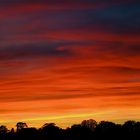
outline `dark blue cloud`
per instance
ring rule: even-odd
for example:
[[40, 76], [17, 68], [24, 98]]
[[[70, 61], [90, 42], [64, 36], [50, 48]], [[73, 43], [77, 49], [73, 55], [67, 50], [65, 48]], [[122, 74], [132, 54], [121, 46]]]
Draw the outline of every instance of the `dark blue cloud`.
[[[140, 17], [139, 19], [140, 11], [140, 2], [132, 1], [131, 2], [127, 2], [122, 4], [118, 1], [118, 5], [114, 5], [107, 7], [103, 8], [91, 9], [67, 9], [57, 10], [39, 9], [34, 11], [30, 11], [26, 12], [26, 8], [24, 12], [19, 12], [19, 14], [17, 10], [16, 17], [14, 13], [13, 15], [9, 15], [13, 18], [9, 18], [9, 16], [5, 17], [1, 21], [0, 26], [1, 24], [1, 34], [6, 34], [4, 30], [4, 28], [7, 32], [8, 35], [9, 34], [11, 30], [13, 34], [13, 32], [29, 33], [37, 31], [41, 32], [41, 31], [69, 29], [75, 29], [79, 28], [83, 29], [89, 27], [90, 32], [95, 30], [95, 26], [98, 25], [98, 30], [117, 33], [139, 33], [140, 29]], [[27, 28], [23, 29], [19, 27], [25, 26], [30, 24], [35, 25], [29, 29]], [[93, 4], [97, 2], [99, 3], [103, 3], [103, 1], [93, 1], [87, 0], [89, 1], [82, 1], [85, 2], [92, 2]], [[108, 0], [105, 2], [109, 4], [110, 0]], [[53, 1], [57, 4], [59, 2]], [[9, 29], [9, 32], [6, 30]], [[16, 0], [14, 1], [17, 2]]]
[[50, 56], [59, 57], [69, 57], [75, 55], [69, 48], [72, 45], [87, 45], [92, 43], [94, 42], [78, 41], [51, 41], [53, 42], [47, 41], [49, 42], [45, 41], [47, 42], [34, 42], [19, 44], [15, 44], [15, 43], [8, 46], [1, 46], [0, 49], [0, 56], [1, 60], [14, 59], [32, 58], [36, 58], [42, 56], [46, 56], [46, 57]]
[[44, 44], [41, 43], [37, 44], [27, 44], [14, 46], [6, 47], [0, 49], [0, 53], [1, 59], [14, 59], [34, 57], [46, 56], [50, 55], [48, 56], [66, 56], [70, 55], [70, 52], [67, 50], [58, 50], [57, 47], [59, 47], [61, 43], [46, 43]]
[[[63, 50], [59, 50], [58, 47], [62, 46], [79, 45], [83, 45], [85, 41], [87, 45], [86, 40], [78, 42], [73, 42], [63, 41], [59, 40], [57, 43], [55, 39], [51, 42], [48, 36], [48, 43], [45, 39], [37, 43], [34, 37], [30, 38], [25, 44], [24, 39], [19, 41], [17, 38], [17, 44], [13, 42], [15, 38], [16, 41], [16, 37], [28, 36], [33, 35], [35, 36], [39, 34], [44, 34], [44, 33], [49, 35], [48, 31], [59, 31], [64, 30], [67, 36], [68, 35], [67, 30], [75, 30], [80, 29], [83, 34], [86, 28], [89, 33], [96, 32], [107, 32], [115, 34], [130, 34], [134, 33], [140, 35], [140, 17], [139, 19], [140, 11], [140, 2], [136, 1], [129, 0], [129, 2], [122, 3], [116, 0], [112, 3], [119, 3], [116, 5], [111, 5], [109, 4], [113, 2], [110, 0], [103, 1], [103, 0], [78, 0], [74, 1], [71, 1], [73, 4], [77, 2], [86, 3], [93, 3], [91, 4], [99, 3], [103, 3], [110, 5], [104, 8], [91, 9], [93, 8], [85, 9], [61, 9], [57, 10], [39, 9], [31, 11], [30, 10], [26, 12], [26, 10], [21, 12], [16, 11], [11, 11], [10, 16], [7, 16], [7, 10], [5, 10], [6, 16], [1, 18], [0, 25], [0, 37], [2, 42], [4, 42], [4, 46], [1, 42], [0, 54], [2, 59], [11, 58], [16, 58], [39, 56], [51, 55], [58, 56], [68, 56], [73, 54], [69, 49]], [[93, 42], [101, 46], [98, 50], [105, 50], [115, 53], [125, 54], [123, 52], [127, 51], [127, 54], [135, 55], [140, 54], [139, 45], [122, 46], [125, 45], [120, 42], [102, 42], [104, 41], [97, 42], [94, 39]], [[23, 0], [25, 1], [9, 0], [5, 0], [0, 3], [13, 3], [17, 4], [26, 2], [28, 4], [34, 1], [29, 1]], [[40, 3], [42, 2], [55, 3], [64, 2], [64, 0], [58, 1], [55, 0], [53, 1], [48, 0], [48, 1], [41, 0]]]

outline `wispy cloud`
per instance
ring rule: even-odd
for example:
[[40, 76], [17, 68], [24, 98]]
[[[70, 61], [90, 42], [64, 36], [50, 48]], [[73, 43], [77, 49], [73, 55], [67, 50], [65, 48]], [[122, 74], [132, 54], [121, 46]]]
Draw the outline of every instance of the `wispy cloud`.
[[[139, 91], [140, 77], [140, 68], [139, 64], [140, 58], [140, 22], [139, 18], [140, 12], [140, 3], [136, 0], [129, 0], [125, 1], [119, 0], [73, 0], [69, 1], [63, 0], [42, 0], [38, 1], [28, 0], [1, 0], [0, 11], [0, 103], [1, 101], [0, 114], [7, 115], [11, 121], [11, 115], [15, 114], [20, 116], [24, 112], [29, 113], [29, 112], [45, 114], [46, 112], [51, 113], [59, 112], [62, 117], [64, 112], [76, 114], [78, 109], [81, 114], [87, 114], [95, 109], [103, 111], [104, 110], [125, 108], [127, 112], [131, 108], [137, 107], [137, 112], [140, 108], [139, 99], [140, 101]], [[30, 118], [37, 120], [32, 114]], [[27, 117], [28, 116], [24, 116], [26, 121]], [[114, 119], [119, 119], [120, 116]]]

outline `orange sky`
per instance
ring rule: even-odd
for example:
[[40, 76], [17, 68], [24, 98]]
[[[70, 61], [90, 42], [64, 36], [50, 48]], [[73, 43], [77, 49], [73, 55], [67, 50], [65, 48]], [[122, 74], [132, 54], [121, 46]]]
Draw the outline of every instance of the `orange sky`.
[[[1, 30], [0, 37], [2, 38], [0, 42], [0, 124], [4, 124], [10, 127], [15, 127], [16, 122], [21, 121], [25, 121], [31, 126], [39, 127], [47, 122], [54, 122], [62, 127], [66, 127], [74, 123], [78, 123], [84, 119], [94, 118], [98, 121], [103, 120], [108, 120], [121, 123], [129, 119], [140, 120], [140, 64], [140, 35], [138, 31], [139, 26], [138, 22], [135, 18], [140, 11], [136, 6], [138, 4], [130, 0], [129, 3], [122, 3], [118, 1], [114, 1], [114, 3], [104, 2], [98, 2], [94, 3], [88, 0], [85, 7], [78, 2], [62, 3], [52, 2], [48, 0], [48, 3], [20, 3], [16, 2], [4, 4], [0, 9]], [[18, 8], [19, 3], [21, 8]]]

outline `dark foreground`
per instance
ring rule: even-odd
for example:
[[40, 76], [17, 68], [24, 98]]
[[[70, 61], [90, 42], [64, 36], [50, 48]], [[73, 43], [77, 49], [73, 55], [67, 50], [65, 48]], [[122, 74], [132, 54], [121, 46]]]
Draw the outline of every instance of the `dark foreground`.
[[53, 123], [48, 123], [44, 125], [40, 128], [39, 129], [33, 128], [28, 128], [27, 124], [22, 122], [17, 123], [17, 130], [11, 129], [10, 131], [5, 127], [7, 126], [0, 126], [0, 140], [101, 140], [127, 140], [140, 140], [140, 122], [130, 121], [128, 121], [121, 125], [106, 121], [101, 121], [101, 122], [97, 124], [96, 121], [92, 120], [85, 120], [80, 124], [71, 126], [71, 127], [66, 129], [62, 129], [58, 127]]

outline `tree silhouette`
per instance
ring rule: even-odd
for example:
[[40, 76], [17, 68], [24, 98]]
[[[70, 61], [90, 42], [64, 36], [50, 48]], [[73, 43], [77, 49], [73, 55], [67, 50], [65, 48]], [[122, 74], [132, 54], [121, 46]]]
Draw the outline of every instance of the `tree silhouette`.
[[119, 140], [124, 139], [139, 140], [140, 138], [140, 122], [132, 121], [128, 121], [121, 125], [122, 124], [116, 124], [112, 122], [106, 121], [102, 121], [98, 123], [94, 120], [90, 119], [91, 120], [84, 120], [79, 124], [75, 124], [73, 125], [69, 128], [63, 129], [55, 125], [57, 124], [53, 123], [45, 123], [42, 127], [38, 129], [30, 127], [30, 129], [25, 122], [18, 122], [16, 126], [17, 126], [17, 131], [14, 131], [14, 129], [11, 129], [11, 131], [8, 130], [6, 126], [2, 125], [0, 127], [0, 140], [101, 140]]
[[95, 127], [96, 129], [97, 123], [95, 120], [91, 119], [87, 120], [83, 120], [81, 124], [81, 125], [86, 127], [92, 130], [93, 131], [94, 131]]
[[0, 128], [0, 133], [2, 134], [6, 134], [8, 131], [7, 127], [3, 125], [1, 125]]
[[6, 126], [2, 125], [0, 127], [0, 139], [2, 140], [6, 139], [6, 135], [7, 136], [6, 134], [8, 133], [8, 130]]
[[120, 126], [115, 124], [115, 123], [107, 121], [103, 121], [99, 122], [99, 123], [96, 128], [96, 136], [97, 138], [111, 140], [117, 138], [115, 139], [119, 139], [120, 138], [118, 128]]
[[24, 122], [19, 122], [16, 124], [17, 130], [18, 131], [24, 128], [28, 128], [28, 125]]
[[49, 140], [53, 140], [54, 138], [54, 140], [60, 138], [60, 134], [61, 132], [59, 127], [57, 127], [55, 123], [47, 123], [43, 125], [40, 129], [40, 131], [41, 137], [45, 137]]

